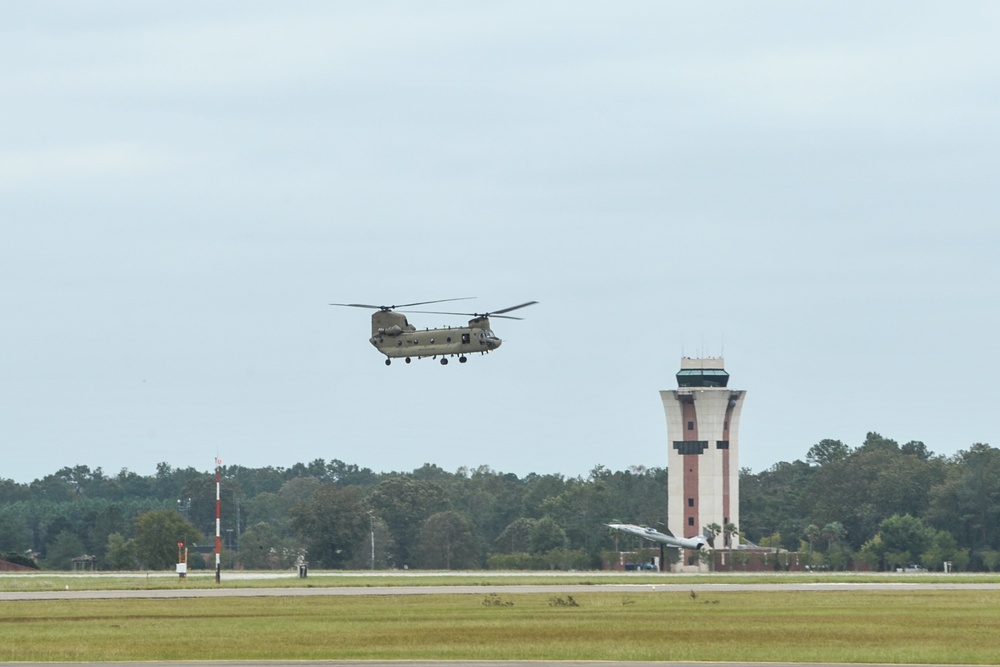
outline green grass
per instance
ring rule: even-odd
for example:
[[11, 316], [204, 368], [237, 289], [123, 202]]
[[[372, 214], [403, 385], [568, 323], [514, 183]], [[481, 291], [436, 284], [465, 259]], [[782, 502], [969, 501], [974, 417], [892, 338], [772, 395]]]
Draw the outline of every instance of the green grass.
[[[414, 572], [410, 573], [390, 572], [378, 573], [311, 571], [307, 578], [301, 579], [292, 575], [274, 579], [238, 579], [241, 573], [224, 571], [221, 576], [223, 588], [420, 586], [433, 585], [471, 585], [494, 586], [542, 584], [584, 584], [618, 583], [639, 584], [746, 583], [856, 583], [899, 582], [952, 583], [1000, 583], [1000, 574], [963, 574], [835, 573], [719, 573], [695, 575], [648, 573], [596, 572], [560, 572], [528, 574], [492, 572], [488, 571], [456, 573]], [[20, 591], [89, 590], [208, 588], [220, 587], [214, 580], [214, 571], [196, 571], [182, 581], [175, 576], [163, 573], [127, 572], [104, 573], [75, 576], [69, 573], [55, 574], [46, 572], [17, 576], [0, 574], [0, 591]]]
[[159, 600], [8, 601], [0, 604], [0, 661], [397, 659], [678, 660], [1000, 664], [1000, 591], [826, 592], [792, 593], [771, 591], [691, 594], [644, 591], [632, 594], [584, 593], [572, 595], [578, 606], [554, 605], [553, 601], [569, 602], [569, 596], [532, 594], [317, 597]]

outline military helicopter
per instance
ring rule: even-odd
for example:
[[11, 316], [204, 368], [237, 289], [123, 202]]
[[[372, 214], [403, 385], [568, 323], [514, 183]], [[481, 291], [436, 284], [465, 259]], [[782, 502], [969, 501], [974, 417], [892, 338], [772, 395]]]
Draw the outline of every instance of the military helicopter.
[[350, 303], [334, 303], [329, 305], [373, 309], [370, 343], [386, 356], [385, 365], [390, 366], [393, 358], [403, 358], [408, 365], [413, 358], [439, 358], [442, 365], [447, 365], [450, 357], [457, 356], [460, 363], [467, 363], [467, 355], [475, 352], [486, 354], [498, 348], [503, 342], [492, 332], [489, 317], [518, 320], [523, 319], [505, 314], [538, 303], [532, 301], [490, 312], [480, 313], [462, 313], [435, 311], [404, 311], [410, 313], [453, 315], [472, 317], [466, 327], [444, 327], [419, 331], [409, 323], [403, 312], [396, 309], [470, 299], [475, 297], [463, 297], [387, 306]]

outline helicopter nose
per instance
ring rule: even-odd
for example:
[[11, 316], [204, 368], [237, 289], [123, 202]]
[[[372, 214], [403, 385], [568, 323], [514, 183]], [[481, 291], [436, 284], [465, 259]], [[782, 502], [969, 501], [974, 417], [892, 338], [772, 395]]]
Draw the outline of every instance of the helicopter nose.
[[496, 349], [502, 344], [502, 340], [496, 337], [487, 337], [486, 341], [487, 345], [490, 349]]

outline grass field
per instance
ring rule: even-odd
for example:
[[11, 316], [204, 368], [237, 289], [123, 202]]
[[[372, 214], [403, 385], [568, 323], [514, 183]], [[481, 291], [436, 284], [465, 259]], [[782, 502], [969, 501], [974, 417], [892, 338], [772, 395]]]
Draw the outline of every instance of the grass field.
[[[988, 573], [956, 574], [925, 573], [921, 574], [877, 573], [730, 573], [682, 574], [606, 572], [542, 572], [530, 573], [479, 571], [457, 572], [389, 572], [311, 571], [308, 577], [300, 579], [292, 573], [224, 571], [221, 576], [221, 588], [298, 587], [468, 585], [497, 586], [551, 583], [576, 584], [624, 583], [628, 584], [759, 583], [875, 583], [879, 582], [970, 583], [1000, 583], [1000, 575]], [[66, 573], [41, 572], [24, 575], [0, 574], [0, 591], [92, 590], [207, 588], [219, 588], [212, 571], [196, 571], [182, 581], [174, 574], [163, 572], [120, 572], [77, 575]]]
[[722, 593], [587, 593], [575, 595], [500, 594], [155, 600], [6, 601], [0, 604], [0, 661], [351, 659], [718, 660], [722, 661], [891, 662], [1000, 664], [1000, 591], [824, 592], [795, 593], [762, 591]]

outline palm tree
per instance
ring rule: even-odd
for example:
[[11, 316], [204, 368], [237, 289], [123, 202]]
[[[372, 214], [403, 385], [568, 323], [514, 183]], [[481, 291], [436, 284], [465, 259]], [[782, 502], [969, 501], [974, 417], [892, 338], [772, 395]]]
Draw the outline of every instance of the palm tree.
[[712, 523], [705, 527], [705, 528], [709, 533], [706, 538], [710, 547], [715, 548], [714, 543], [714, 538], [722, 532], [722, 527], [716, 523]]
[[820, 529], [814, 524], [809, 524], [804, 531], [809, 544], [808, 555], [811, 557], [813, 553], [815, 543], [820, 535]]
[[730, 522], [727, 522], [724, 527], [724, 548], [732, 548], [732, 536], [738, 533], [738, 529], [736, 525]]

